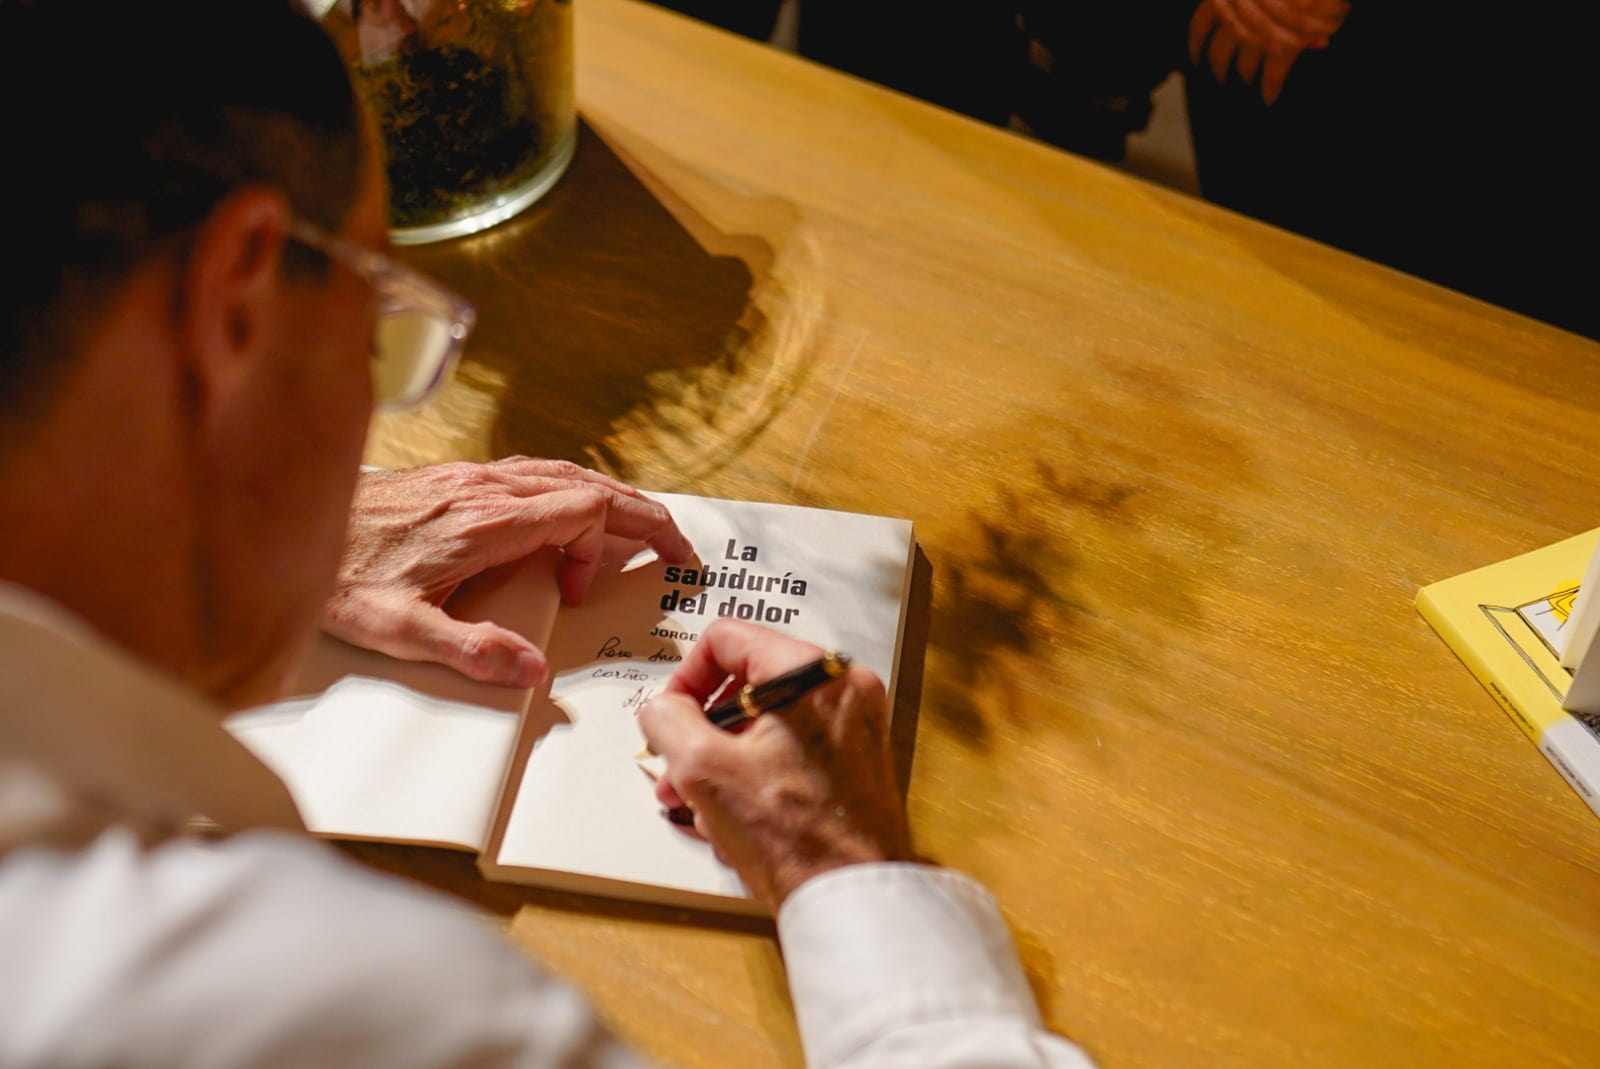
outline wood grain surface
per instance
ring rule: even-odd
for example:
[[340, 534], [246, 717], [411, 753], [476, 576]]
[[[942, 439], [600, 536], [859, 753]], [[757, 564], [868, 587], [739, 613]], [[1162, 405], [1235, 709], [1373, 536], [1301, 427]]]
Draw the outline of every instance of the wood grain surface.
[[[1600, 346], [629, 0], [578, 3], [581, 140], [574, 168], [548, 198], [514, 221], [478, 236], [404, 254], [476, 300], [482, 319], [458, 379], [432, 408], [379, 422], [369, 460], [389, 465], [523, 453], [574, 458], [649, 487], [912, 517], [924, 555], [903, 710], [911, 812], [919, 849], [986, 882], [1003, 905], [1047, 1018], [1112, 1069], [1125, 1066], [1589, 1066], [1600, 1058], [1600, 823], [1410, 607], [1418, 586], [1600, 524]], [[585, 989], [619, 1031], [668, 1065], [759, 1067], [801, 1062], [771, 928], [480, 883], [467, 860], [424, 850], [360, 847], [354, 852], [490, 907], [522, 946]]]

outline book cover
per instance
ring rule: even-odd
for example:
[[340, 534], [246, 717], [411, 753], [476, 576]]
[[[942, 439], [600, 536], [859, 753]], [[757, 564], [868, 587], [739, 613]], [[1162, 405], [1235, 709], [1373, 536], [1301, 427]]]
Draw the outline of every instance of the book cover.
[[520, 632], [544, 648], [552, 669], [549, 685], [535, 692], [479, 684], [441, 666], [400, 661], [323, 637], [300, 672], [296, 699], [235, 715], [228, 728], [285, 780], [312, 831], [329, 837], [437, 845], [474, 852], [486, 878], [690, 907], [752, 913], [760, 909], [706, 845], [663, 819], [648, 776], [635, 759], [643, 743], [634, 716], [712, 621], [723, 616], [754, 621], [850, 656], [882, 677], [893, 698], [914, 550], [910, 521], [797, 507], [652, 493], [669, 509], [697, 552], [689, 565], [668, 565], [638, 545], [611, 540], [605, 562], [582, 606], [561, 605], [554, 580], [560, 551], [548, 551], [481, 577], [447, 606], [460, 619], [489, 619]]
[[1600, 812], [1600, 715], [1564, 709], [1573, 681], [1573, 671], [1563, 666], [1561, 654], [1581, 581], [1600, 542], [1599, 528], [1540, 549], [1423, 587], [1416, 597], [1416, 608], [1502, 707], [1599, 816]]

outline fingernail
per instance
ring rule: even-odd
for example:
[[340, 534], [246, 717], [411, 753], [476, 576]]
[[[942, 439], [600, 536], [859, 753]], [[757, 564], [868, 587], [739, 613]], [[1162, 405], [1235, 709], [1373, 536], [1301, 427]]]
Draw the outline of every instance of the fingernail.
[[686, 805], [667, 810], [664, 815], [673, 824], [679, 826], [693, 826], [695, 817], [692, 809]]

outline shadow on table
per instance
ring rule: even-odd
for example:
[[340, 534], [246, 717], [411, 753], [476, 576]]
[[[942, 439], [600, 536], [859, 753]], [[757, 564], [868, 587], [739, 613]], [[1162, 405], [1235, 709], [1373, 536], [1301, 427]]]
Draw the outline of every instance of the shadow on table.
[[[939, 728], [978, 752], [989, 752], [997, 734], [1045, 729], [1073, 734], [1086, 743], [1098, 735], [1097, 723], [1109, 715], [1160, 715], [1138, 692], [1147, 681], [1159, 686], [1170, 680], [1161, 635], [1203, 627], [1206, 618], [1196, 593], [1204, 579], [1191, 560], [1172, 550], [1172, 539], [1219, 552], [1239, 537], [1223, 512], [1186, 514], [1150, 488], [1165, 480], [1161, 459], [1151, 458], [1148, 468], [1111, 466], [1084, 459], [1077, 470], [1065, 470], [1038, 458], [1020, 463], [994, 489], [990, 506], [970, 512], [959, 536], [948, 540], [940, 556], [941, 589], [927, 641], [941, 664], [926, 690], [927, 712]], [[1196, 421], [1190, 443], [1234, 455], [1229, 441], [1206, 435]], [[1227, 467], [1242, 484], [1251, 478], [1243, 461]]]
[[[964, 545], [947, 560], [945, 609], [931, 623], [929, 642], [947, 653], [948, 681], [930, 695], [930, 711], [946, 730], [981, 750], [988, 748], [993, 728], [990, 717], [997, 709], [1010, 716], [1023, 707], [1008, 658], [1040, 659], [1045, 645], [1056, 639], [1070, 642], [1078, 632], [1073, 619], [1088, 612], [1074, 589], [1080, 565], [1074, 548], [1060, 536], [1059, 512], [1085, 493], [1065, 491], [1053, 467], [1037, 462], [1032, 477], [1022, 489], [1011, 485], [998, 487], [995, 507], [971, 515]], [[1127, 486], [1104, 488], [1092, 510], [1114, 518], [1134, 491]], [[1000, 702], [983, 702], [979, 696], [999, 693]]]
[[406, 250], [405, 258], [469, 297], [478, 307], [479, 321], [458, 376], [437, 402], [418, 412], [383, 418], [377, 429], [378, 463], [411, 464], [447, 459], [486, 459], [515, 454], [571, 459], [663, 490], [683, 486], [726, 464], [778, 413], [801, 372], [810, 326], [803, 305], [783, 290], [784, 237], [793, 227], [793, 208], [783, 202], [711, 191], [720, 207], [734, 200], [733, 227], [709, 219], [604, 133], [584, 122], [570, 171], [546, 198], [511, 221], [469, 238]]
[[897, 667], [891, 737], [897, 784], [902, 800], [908, 795], [923, 693], [926, 656], [932, 630], [932, 566], [920, 544], [915, 546], [899, 660]]

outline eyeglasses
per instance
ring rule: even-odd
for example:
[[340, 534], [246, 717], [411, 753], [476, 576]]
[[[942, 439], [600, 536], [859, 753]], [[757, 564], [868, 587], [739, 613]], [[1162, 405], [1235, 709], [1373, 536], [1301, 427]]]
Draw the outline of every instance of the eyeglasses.
[[372, 369], [375, 404], [384, 410], [398, 410], [425, 402], [450, 376], [477, 317], [473, 305], [429, 278], [386, 255], [341, 239], [302, 219], [292, 220], [287, 234], [291, 239], [325, 254], [364, 278], [378, 296], [378, 318], [374, 329]]

